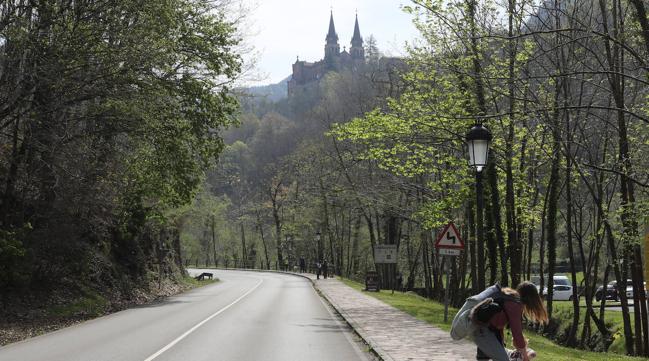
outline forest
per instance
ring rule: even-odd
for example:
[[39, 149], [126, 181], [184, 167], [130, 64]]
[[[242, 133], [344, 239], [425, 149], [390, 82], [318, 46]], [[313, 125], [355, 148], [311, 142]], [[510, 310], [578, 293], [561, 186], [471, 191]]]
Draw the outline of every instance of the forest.
[[[616, 348], [629, 355], [649, 355], [649, 333], [643, 287], [644, 278], [642, 258], [649, 174], [647, 170], [648, 139], [649, 26], [645, 0], [454, 1], [414, 0], [402, 9], [411, 14], [422, 38], [408, 43], [408, 55], [394, 62], [383, 56], [372, 36], [365, 38], [366, 64], [355, 71], [330, 72], [318, 82], [305, 86], [295, 95], [279, 101], [242, 94], [238, 126], [224, 133], [225, 147], [216, 168], [209, 171], [204, 186], [192, 205], [173, 215], [185, 220], [181, 227], [182, 254], [187, 265], [293, 270], [303, 257], [311, 269], [316, 262], [326, 260], [337, 275], [363, 281], [366, 271], [378, 269], [386, 284], [392, 284], [384, 267], [375, 264], [373, 249], [378, 244], [397, 244], [399, 257], [397, 272], [403, 276], [403, 288], [440, 301], [443, 297], [445, 268], [451, 268], [450, 294], [456, 306], [489, 284], [514, 285], [538, 275], [540, 289], [547, 289], [546, 302], [552, 321], [548, 326], [529, 325], [533, 329], [567, 346], [603, 351]], [[483, 190], [476, 193], [476, 171], [469, 167], [465, 135], [474, 124], [483, 124], [493, 135], [487, 168], [481, 173]], [[443, 258], [433, 249], [436, 236], [447, 222], [455, 222], [467, 244], [466, 250], [457, 258]], [[593, 300], [598, 287], [617, 279], [620, 312], [607, 310], [605, 301]], [[570, 302], [553, 301], [554, 275], [569, 275], [574, 293]], [[634, 298], [626, 298], [627, 280], [631, 280]], [[483, 210], [476, 208], [479, 197], [484, 201]], [[562, 305], [570, 304], [570, 312], [562, 312]]]
[[[168, 218], [169, 210], [191, 203], [204, 178], [205, 169], [213, 167], [224, 146], [221, 132], [234, 121], [238, 103], [229, 86], [241, 74], [242, 60], [237, 47], [241, 40], [235, 19], [230, 18], [227, 1], [172, 0], [168, 1], [120, 0], [97, 1], [29, 0], [2, 0], [0, 6], [0, 320], [25, 326], [52, 307], [84, 296], [104, 308], [114, 310], [158, 291], [162, 282], [176, 283], [183, 277], [178, 229]], [[4, 343], [7, 329], [3, 327], [0, 338]]]

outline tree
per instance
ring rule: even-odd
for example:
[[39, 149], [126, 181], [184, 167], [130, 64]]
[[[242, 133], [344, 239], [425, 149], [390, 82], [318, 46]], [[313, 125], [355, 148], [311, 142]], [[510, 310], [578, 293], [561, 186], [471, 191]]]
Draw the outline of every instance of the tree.
[[155, 257], [154, 250], [169, 240], [164, 235], [172, 233], [163, 214], [168, 210], [192, 202], [206, 169], [224, 148], [218, 129], [231, 123], [231, 116], [237, 108], [237, 101], [230, 95], [229, 85], [237, 76], [241, 67], [235, 22], [229, 21], [225, 3], [188, 0], [146, 3], [130, 0], [72, 2], [55, 0], [32, 2], [17, 0], [4, 2], [0, 9], [0, 171], [0, 234], [18, 234], [18, 230], [28, 230], [15, 239], [26, 252], [19, 262], [26, 277], [24, 284], [34, 284], [43, 278], [51, 283], [82, 278], [89, 259], [101, 258], [90, 282], [100, 288], [115, 275], [124, 274], [135, 281], [144, 279], [148, 262]]

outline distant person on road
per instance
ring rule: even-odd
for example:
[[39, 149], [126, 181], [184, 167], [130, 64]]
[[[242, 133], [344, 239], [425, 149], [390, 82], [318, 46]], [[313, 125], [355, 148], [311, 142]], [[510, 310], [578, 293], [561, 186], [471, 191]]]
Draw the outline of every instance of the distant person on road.
[[[485, 360], [504, 361], [517, 360], [528, 361], [536, 356], [535, 352], [529, 348], [522, 331], [522, 322], [523, 314], [530, 321], [541, 323], [548, 323], [548, 318], [546, 309], [536, 287], [530, 282], [523, 282], [515, 290], [510, 288], [501, 288], [499, 284], [495, 284], [477, 295], [469, 297], [452, 322], [451, 337], [456, 340], [470, 336], [477, 345], [477, 360]], [[515, 350], [507, 350], [504, 345], [504, 327], [510, 327]]]
[[306, 263], [304, 257], [300, 257], [299, 261], [299, 265], [300, 273], [305, 273], [306, 271]]
[[322, 265], [322, 270], [324, 278], [325, 279], [327, 279], [328, 275], [328, 264], [326, 260], [325, 259]]
[[317, 279], [321, 279], [320, 278], [322, 271], [322, 265], [319, 261], [317, 262], [316, 263], [316, 273]]

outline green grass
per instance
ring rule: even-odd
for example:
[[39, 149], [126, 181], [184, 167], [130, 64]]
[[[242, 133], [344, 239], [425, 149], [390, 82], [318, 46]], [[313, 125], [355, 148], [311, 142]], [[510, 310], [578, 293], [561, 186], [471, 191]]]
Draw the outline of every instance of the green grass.
[[184, 276], [182, 282], [191, 288], [196, 288], [208, 285], [214, 283], [219, 282], [219, 279], [215, 277], [215, 278], [211, 280], [209, 279], [205, 279], [200, 281], [190, 276]]
[[78, 316], [89, 317], [97, 317], [104, 314], [108, 310], [109, 303], [105, 298], [97, 293], [86, 291], [83, 296], [80, 297], [70, 303], [54, 306], [48, 309], [47, 313], [49, 316], [66, 318]]
[[[450, 330], [450, 324], [453, 317], [458, 310], [454, 308], [449, 308], [449, 321], [445, 324], [443, 318], [444, 310], [444, 306], [440, 303], [429, 300], [413, 293], [406, 293], [386, 291], [382, 291], [378, 293], [374, 292], [366, 293], [413, 316], [445, 330]], [[598, 353], [568, 348], [557, 345], [550, 340], [532, 332], [526, 331], [525, 336], [530, 339], [530, 347], [537, 351], [538, 357], [534, 360], [543, 361], [573, 361], [577, 360], [592, 361], [611, 361], [632, 360], [637, 361], [643, 359], [625, 356], [613, 353]], [[349, 286], [360, 291], [365, 287], [362, 284], [345, 279], [341, 280]], [[566, 302], [566, 306], [570, 306], [570, 304]], [[565, 308], [562, 304], [559, 308]], [[511, 339], [507, 342], [511, 344]]]
[[[625, 354], [625, 338], [623, 332], [623, 320], [621, 311], [607, 310], [605, 313], [604, 320], [608, 328], [612, 331], [614, 339], [608, 350], [609, 354], [614, 353], [621, 354]], [[572, 322], [573, 312], [572, 302], [562, 301], [556, 301], [553, 303], [554, 311], [553, 318], [562, 320], [562, 328], [570, 327]], [[577, 336], [579, 337], [583, 325], [583, 321], [586, 310], [585, 301], [581, 299], [580, 306], [580, 323], [577, 330]], [[594, 302], [593, 306], [597, 315], [599, 315], [599, 302]], [[632, 330], [634, 326], [634, 318], [631, 312], [630, 317]], [[613, 304], [619, 307], [620, 303], [616, 302], [607, 301], [607, 304]], [[596, 325], [591, 320], [591, 328], [596, 332]]]

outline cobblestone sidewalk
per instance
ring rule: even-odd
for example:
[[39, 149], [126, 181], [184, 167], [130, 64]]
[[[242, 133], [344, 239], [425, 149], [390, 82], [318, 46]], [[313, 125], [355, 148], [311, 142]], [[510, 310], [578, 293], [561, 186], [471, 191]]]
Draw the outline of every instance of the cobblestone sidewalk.
[[307, 275], [314, 280], [314, 285], [366, 342], [386, 361], [419, 360], [439, 361], [475, 360], [476, 348], [472, 343], [465, 341], [455, 341], [450, 338], [449, 333], [415, 318], [371, 296], [362, 293], [355, 290], [336, 279], [316, 280], [314, 275]]

